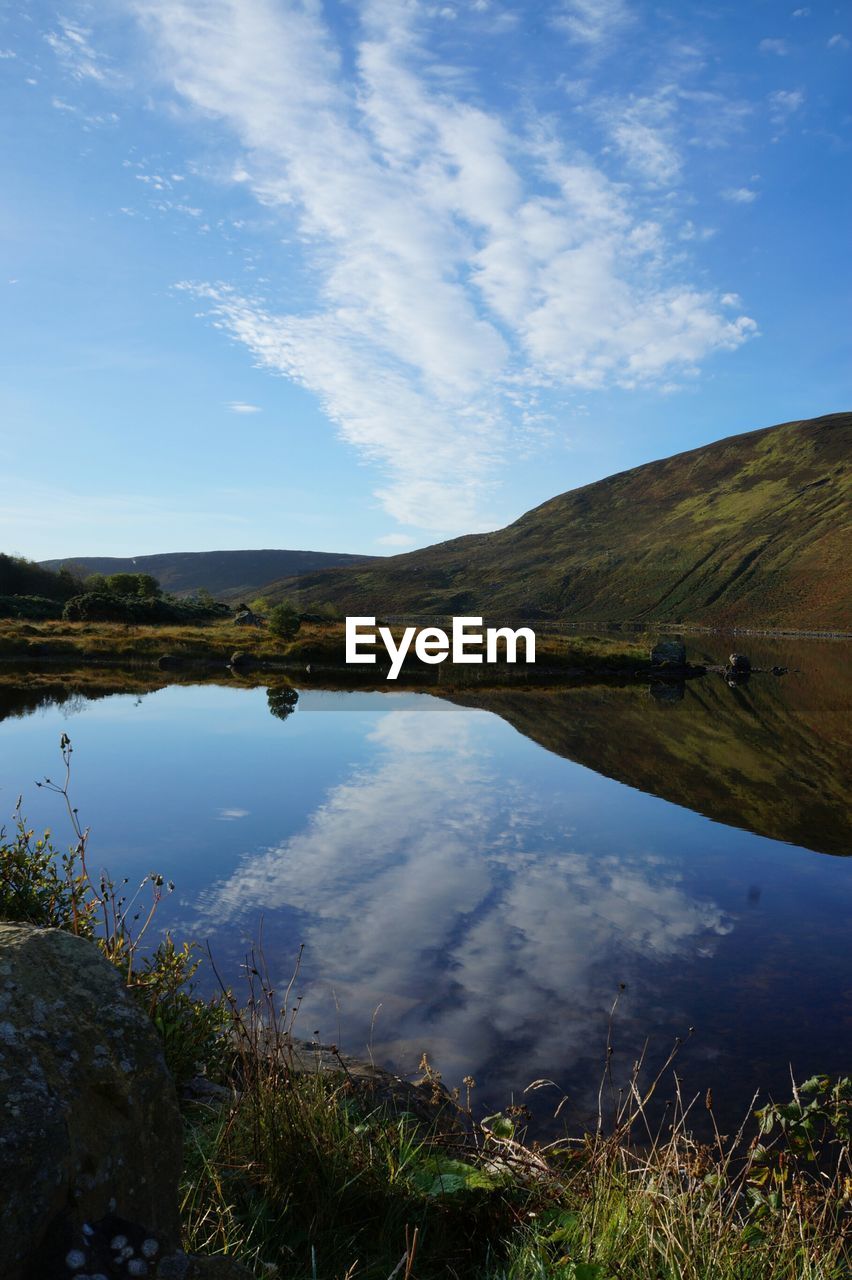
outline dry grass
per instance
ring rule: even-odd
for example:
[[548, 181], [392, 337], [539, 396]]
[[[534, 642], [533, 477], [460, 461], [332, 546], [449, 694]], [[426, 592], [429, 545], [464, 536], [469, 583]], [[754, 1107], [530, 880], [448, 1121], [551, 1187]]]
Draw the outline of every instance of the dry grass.
[[[267, 628], [242, 628], [229, 619], [198, 625], [141, 625], [101, 622], [32, 621], [0, 619], [0, 661], [51, 661], [153, 664], [161, 655], [171, 654], [190, 662], [227, 662], [236, 650], [247, 651], [260, 661], [297, 665], [317, 663], [340, 668], [344, 666], [344, 622], [304, 623], [295, 639], [288, 643], [274, 636]], [[647, 663], [647, 645], [619, 637], [586, 637], [542, 631], [537, 636], [537, 668], [547, 667], [579, 673], [624, 671]], [[407, 659], [406, 670], [417, 670], [434, 676], [437, 668], [424, 666], [415, 658]], [[515, 670], [522, 672], [533, 670], [521, 662]], [[399, 638], [403, 628], [393, 626], [394, 635]], [[452, 669], [448, 662], [440, 670]]]

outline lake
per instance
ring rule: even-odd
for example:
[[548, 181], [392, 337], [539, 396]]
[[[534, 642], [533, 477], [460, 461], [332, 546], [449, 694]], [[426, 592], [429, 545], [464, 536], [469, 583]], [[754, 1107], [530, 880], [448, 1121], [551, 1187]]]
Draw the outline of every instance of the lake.
[[[296, 1032], [405, 1073], [415, 1071], [424, 1050], [450, 1086], [473, 1074], [477, 1106], [500, 1107], [539, 1077], [559, 1086], [527, 1096], [541, 1124], [565, 1093], [562, 1118], [577, 1127], [595, 1114], [613, 1000], [614, 1075], [622, 1080], [646, 1043], [649, 1067], [663, 1061], [677, 1036], [685, 1038], [676, 1067], [689, 1096], [711, 1087], [724, 1124], [739, 1120], [757, 1089], [788, 1096], [790, 1074], [849, 1072], [852, 1065], [852, 862], [850, 852], [850, 692], [848, 643], [739, 638], [759, 666], [785, 665], [788, 675], [758, 674], [734, 688], [715, 673], [677, 687], [575, 685], [558, 688], [437, 684], [427, 692], [343, 692], [305, 686], [291, 715], [288, 696], [240, 681], [156, 686], [152, 677], [85, 673], [4, 675], [0, 696], [0, 809], [7, 822], [21, 793], [30, 825], [51, 828], [60, 846], [72, 838], [59, 798], [35, 787], [36, 779], [60, 776], [59, 736], [67, 731], [74, 745], [72, 798], [90, 832], [90, 862], [134, 881], [154, 869], [177, 882], [155, 922], [176, 936], [208, 940], [220, 972], [239, 991], [241, 964], [262, 930], [264, 958], [282, 994], [305, 944], [295, 995], [303, 996]], [[708, 635], [689, 639], [690, 658], [718, 660], [731, 641]]]

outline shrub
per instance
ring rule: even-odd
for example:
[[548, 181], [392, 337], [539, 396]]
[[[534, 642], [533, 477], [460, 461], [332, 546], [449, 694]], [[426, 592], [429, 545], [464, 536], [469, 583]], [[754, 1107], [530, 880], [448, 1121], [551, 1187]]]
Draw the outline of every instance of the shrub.
[[62, 616], [67, 621], [98, 621], [123, 622], [132, 625], [143, 625], [185, 623], [190, 624], [225, 618], [231, 613], [227, 606], [218, 601], [193, 598], [182, 600], [160, 596], [140, 596], [115, 594], [103, 588], [79, 594], [66, 603]]
[[57, 573], [26, 559], [0, 553], [0, 594], [12, 596], [37, 596], [62, 601], [80, 591], [81, 583], [68, 568], [63, 568]]
[[272, 607], [268, 614], [268, 625], [271, 632], [280, 638], [289, 640], [295, 637], [299, 630], [301, 625], [299, 617], [294, 607], [285, 601]]
[[0, 617], [11, 617], [37, 620], [58, 619], [63, 616], [63, 605], [61, 600], [35, 595], [2, 595], [0, 599]]

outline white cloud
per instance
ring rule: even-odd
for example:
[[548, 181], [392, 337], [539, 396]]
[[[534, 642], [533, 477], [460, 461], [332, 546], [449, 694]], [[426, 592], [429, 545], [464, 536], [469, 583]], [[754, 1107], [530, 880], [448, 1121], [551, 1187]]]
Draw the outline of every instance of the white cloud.
[[250, 811], [240, 808], [220, 808], [217, 814], [217, 820], [222, 821], [235, 821], [243, 818], [249, 816]]
[[791, 16], [795, 19], [798, 19], [806, 17], [810, 15], [811, 11], [809, 7], [801, 7], [793, 11]]
[[51, 31], [45, 36], [45, 40], [73, 78], [80, 80], [90, 79], [100, 82], [107, 82], [112, 77], [100, 53], [94, 49], [90, 42], [91, 30], [65, 18], [59, 18], [59, 31]]
[[609, 125], [612, 138], [630, 168], [654, 185], [673, 185], [680, 177], [681, 159], [673, 140], [672, 118], [677, 110], [677, 97], [670, 91], [664, 91], [655, 96], [636, 99], [620, 109], [613, 108], [609, 113]]
[[594, 46], [607, 43], [629, 23], [631, 15], [625, 0], [562, 0], [553, 19], [554, 25], [565, 31], [571, 40]]
[[836, 33], [830, 37], [827, 43], [827, 48], [831, 49], [836, 48], [844, 51], [850, 49], [850, 42], [842, 33]]
[[[260, 298], [216, 282], [194, 286], [218, 325], [250, 350], [258, 364], [295, 380], [316, 394], [341, 435], [388, 476], [377, 496], [399, 522], [446, 532], [488, 526], [481, 513], [522, 392], [544, 385], [589, 388], [664, 382], [716, 351], [737, 347], [755, 329], [750, 319], [724, 317], [712, 290], [690, 286], [659, 222], [640, 216], [625, 184], [614, 181], [568, 138], [555, 137], [548, 123], [533, 119], [523, 135], [429, 69], [417, 9], [401, 0], [369, 0], [358, 8], [362, 32], [354, 72], [344, 71], [340, 55], [314, 4], [285, 8], [264, 0], [214, 0], [202, 7], [185, 0], [136, 0], [136, 8], [154, 41], [158, 63], [182, 100], [203, 117], [220, 121], [243, 147], [232, 173], [288, 229], [319, 284], [315, 311], [289, 311], [270, 289]], [[666, 133], [670, 109], [662, 99], [635, 102], [611, 124], [617, 149], [635, 172], [655, 184], [675, 181], [680, 160]], [[629, 17], [624, 5], [590, 3], [565, 5], [561, 15], [573, 38], [591, 41]]]
[[724, 189], [721, 193], [723, 199], [732, 203], [747, 204], [753, 203], [758, 197], [758, 193], [751, 189], [746, 187], [741, 187], [737, 188], [730, 188]]
[[778, 38], [764, 38], [759, 43], [758, 48], [761, 53], [783, 57], [788, 55], [790, 51], [788, 41]]
[[414, 545], [416, 540], [413, 536], [402, 533], [390, 533], [377, 537], [375, 540], [378, 545], [395, 548], [405, 548]]
[[230, 411], [239, 414], [254, 414], [262, 411], [260, 407], [252, 404], [240, 401], [229, 401], [226, 406]]
[[771, 119], [776, 123], [781, 124], [785, 123], [789, 117], [801, 109], [805, 100], [805, 94], [803, 90], [779, 90], [769, 94], [768, 98]]
[[493, 771], [493, 718], [485, 712], [443, 707], [432, 714], [423, 706], [384, 713], [370, 734], [370, 762], [333, 787], [302, 829], [279, 845], [245, 855], [233, 872], [202, 895], [187, 933], [254, 924], [258, 912], [297, 911], [306, 947], [304, 1025], [327, 1033], [339, 1020], [326, 994], [331, 988], [340, 995], [340, 1024], [347, 1043], [363, 1043], [377, 1003], [392, 1011], [397, 1045], [411, 1038], [422, 1051], [424, 1037], [445, 1071], [475, 1070], [514, 1044], [524, 1059], [506, 1066], [516, 1084], [521, 1068], [533, 1074], [558, 1060], [567, 1066], [591, 1051], [618, 979], [633, 985], [659, 965], [700, 963], [732, 929], [732, 923], [714, 902], [692, 896], [675, 873], [653, 857], [607, 856], [579, 847], [550, 798], [544, 810], [535, 786], [508, 781]]

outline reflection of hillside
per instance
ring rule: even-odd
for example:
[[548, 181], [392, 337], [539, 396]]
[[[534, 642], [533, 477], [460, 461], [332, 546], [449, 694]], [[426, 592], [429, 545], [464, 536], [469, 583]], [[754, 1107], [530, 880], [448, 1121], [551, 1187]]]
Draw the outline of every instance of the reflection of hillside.
[[680, 701], [664, 702], [637, 688], [576, 687], [548, 690], [445, 691], [452, 702], [489, 709], [548, 750], [636, 788], [704, 814], [716, 821], [830, 854], [852, 853], [852, 816], [849, 809], [850, 779], [849, 702], [838, 668], [836, 683], [821, 669], [817, 678], [794, 674], [780, 681], [757, 675], [746, 685], [731, 690], [720, 676], [689, 682]]

